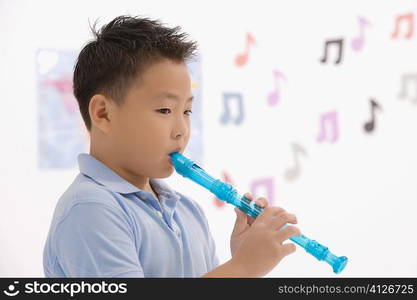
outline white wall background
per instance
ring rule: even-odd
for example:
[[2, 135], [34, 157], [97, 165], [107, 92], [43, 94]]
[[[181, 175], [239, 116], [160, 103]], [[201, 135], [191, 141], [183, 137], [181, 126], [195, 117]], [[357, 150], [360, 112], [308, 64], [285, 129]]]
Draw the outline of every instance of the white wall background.
[[[417, 1], [204, 1], [16, 1], [0, 0], [0, 100], [2, 112], [0, 120], [0, 277], [43, 277], [42, 252], [55, 203], [78, 172], [77, 168], [42, 170], [38, 168], [38, 91], [36, 73], [36, 54], [38, 49], [50, 48], [78, 52], [91, 37], [88, 24], [100, 17], [102, 24], [121, 14], [139, 14], [161, 19], [167, 24], [180, 26], [199, 42], [202, 59], [203, 92], [202, 109], [204, 152], [204, 168], [215, 177], [222, 178], [222, 172], [227, 172], [240, 192], [250, 191], [254, 181], [264, 178], [273, 179], [274, 198], [272, 202], [296, 214], [304, 234], [328, 246], [335, 254], [349, 256], [350, 262], [341, 276], [357, 277], [417, 276], [417, 203], [417, 151], [416, 130], [417, 126], [416, 83], [411, 81], [408, 86], [408, 96], [403, 99], [399, 97], [402, 74], [417, 73]], [[236, 217], [231, 206], [215, 206], [212, 194], [174, 174], [167, 180], [175, 188], [198, 201], [205, 210], [217, 243], [218, 253], [222, 261], [229, 259], [229, 237]], [[268, 276], [272, 277], [291, 276], [333, 277], [330, 267], [297, 248], [297, 252], [284, 260]], [[223, 96], [225, 92], [242, 92], [245, 116], [241, 124], [221, 124], [219, 119], [223, 112]], [[336, 110], [338, 116], [339, 138], [333, 143], [316, 141], [320, 131], [320, 115]], [[330, 48], [328, 63], [320, 63], [325, 39], [344, 38], [344, 53], [340, 64], [333, 63], [337, 52]], [[300, 175], [292, 181], [285, 180], [285, 172], [294, 164], [291, 143], [299, 144], [308, 155], [299, 157]], [[286, 80], [279, 82], [281, 96], [277, 105], [269, 106], [266, 100], [274, 85], [272, 74], [274, 68], [284, 73]], [[247, 32], [253, 35], [257, 45], [250, 48], [249, 60], [245, 66], [237, 67], [234, 62], [236, 56], [243, 51]], [[409, 13], [414, 17], [413, 32], [405, 39], [406, 21], [401, 24], [399, 38], [391, 38], [397, 17]], [[376, 112], [375, 131], [367, 134], [362, 127], [370, 117], [369, 99], [376, 100], [383, 109]], [[359, 34], [358, 15], [367, 19], [370, 25], [365, 28], [364, 47], [356, 52], [350, 43]], [[262, 188], [256, 193], [260, 196], [268, 192]]]

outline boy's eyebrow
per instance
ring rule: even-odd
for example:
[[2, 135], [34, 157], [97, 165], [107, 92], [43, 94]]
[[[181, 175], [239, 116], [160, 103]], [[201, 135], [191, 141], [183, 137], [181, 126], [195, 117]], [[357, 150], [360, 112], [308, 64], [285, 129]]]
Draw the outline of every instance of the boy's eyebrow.
[[[165, 98], [177, 101], [181, 100], [180, 99], [180, 97], [175, 94], [168, 92], [164, 92], [160, 94], [155, 98], [158, 99], [163, 99]], [[187, 99], [187, 102], [192, 102], [194, 98], [192, 95], [191, 97]]]

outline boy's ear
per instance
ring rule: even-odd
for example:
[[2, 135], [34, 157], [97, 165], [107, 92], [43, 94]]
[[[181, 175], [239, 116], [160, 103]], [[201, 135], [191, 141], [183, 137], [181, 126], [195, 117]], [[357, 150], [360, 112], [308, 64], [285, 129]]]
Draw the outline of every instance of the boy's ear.
[[112, 107], [112, 101], [101, 94], [95, 94], [91, 99], [89, 105], [89, 113], [92, 125], [96, 127], [104, 133], [108, 133], [110, 130], [111, 124], [111, 118], [110, 118]]

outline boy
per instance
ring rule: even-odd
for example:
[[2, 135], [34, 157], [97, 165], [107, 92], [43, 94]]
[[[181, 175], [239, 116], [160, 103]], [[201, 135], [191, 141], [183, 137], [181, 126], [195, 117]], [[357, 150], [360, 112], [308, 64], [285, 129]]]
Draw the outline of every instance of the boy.
[[[169, 177], [174, 171], [168, 155], [173, 152], [183, 152], [190, 136], [190, 115], [192, 107], [191, 83], [185, 62], [193, 56], [196, 50], [196, 42], [187, 41], [187, 35], [180, 32], [180, 27], [166, 28], [158, 21], [137, 17], [119, 16], [94, 34], [96, 39], [86, 45], [79, 54], [74, 73], [74, 93], [91, 139], [90, 154], [80, 154], [78, 158], [80, 173], [61, 197], [56, 207], [44, 250], [44, 273], [48, 277], [263, 277], [284, 257], [295, 251], [295, 244], [283, 242], [291, 236], [301, 234], [295, 226], [289, 226], [282, 230], [276, 230], [287, 223], [296, 224], [296, 217], [277, 207], [268, 207], [266, 198], [258, 198], [257, 203], [265, 208], [255, 221], [236, 208], [237, 217], [231, 240], [232, 259], [219, 266], [214, 243], [204, 213], [196, 202], [173, 190], [159, 178]], [[252, 200], [252, 195], [245, 195]]]

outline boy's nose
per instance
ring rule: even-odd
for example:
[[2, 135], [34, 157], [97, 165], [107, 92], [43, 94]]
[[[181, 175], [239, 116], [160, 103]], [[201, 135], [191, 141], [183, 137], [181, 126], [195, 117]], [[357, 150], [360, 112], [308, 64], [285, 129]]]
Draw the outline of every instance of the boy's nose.
[[180, 120], [176, 122], [176, 125], [173, 131], [173, 134], [176, 139], [177, 139], [188, 136], [187, 135], [189, 130], [189, 125], [188, 121], [184, 120]]

